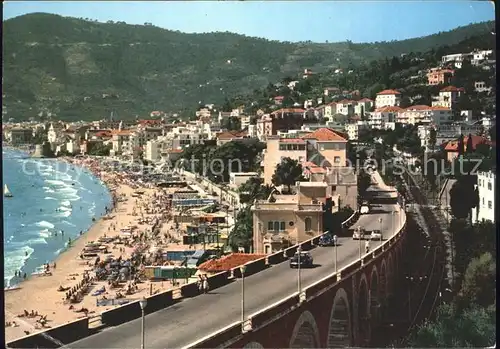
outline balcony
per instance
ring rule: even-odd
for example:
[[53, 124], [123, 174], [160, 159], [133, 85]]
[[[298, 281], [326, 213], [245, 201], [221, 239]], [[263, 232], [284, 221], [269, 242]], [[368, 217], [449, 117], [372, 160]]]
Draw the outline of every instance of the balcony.
[[318, 204], [301, 204], [297, 205], [298, 207], [298, 211], [317, 212], [319, 212], [323, 210], [322, 204], [320, 203], [316, 203]]

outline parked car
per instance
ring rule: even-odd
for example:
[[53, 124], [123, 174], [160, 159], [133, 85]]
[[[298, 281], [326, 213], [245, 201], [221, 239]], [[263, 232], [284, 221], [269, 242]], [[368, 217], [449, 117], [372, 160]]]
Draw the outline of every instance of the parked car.
[[373, 230], [370, 235], [370, 240], [381, 240], [382, 238], [382, 234], [380, 230]]
[[[301, 252], [296, 252], [294, 256], [290, 259], [290, 268], [297, 268], [300, 264], [300, 267], [312, 267], [313, 265], [313, 258], [309, 252], [307, 252], [301, 251]], [[299, 253], [300, 253], [300, 259], [299, 257]]]
[[318, 243], [319, 246], [333, 246], [335, 245], [335, 241], [332, 235], [328, 234], [324, 234], [326, 235], [322, 235], [319, 240]]
[[364, 228], [358, 227], [354, 230], [353, 236], [353, 240], [356, 240], [365, 239], [366, 232]]

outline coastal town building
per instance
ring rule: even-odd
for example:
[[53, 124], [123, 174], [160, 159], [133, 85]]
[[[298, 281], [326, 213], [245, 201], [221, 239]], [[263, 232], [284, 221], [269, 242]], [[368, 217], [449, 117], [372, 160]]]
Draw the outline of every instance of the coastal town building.
[[432, 68], [427, 74], [428, 85], [442, 85], [450, 83], [452, 76], [453, 78], [454, 71], [450, 69]]
[[458, 99], [464, 92], [464, 88], [458, 88], [454, 86], [449, 86], [444, 88], [440, 91], [438, 96], [433, 98], [432, 105], [434, 107], [440, 107], [453, 108], [456, 103]]
[[393, 123], [396, 121], [398, 113], [402, 111], [403, 109], [397, 106], [384, 106], [386, 107], [379, 108], [372, 112], [368, 114], [368, 123], [372, 129], [387, 129], [388, 123]]
[[326, 183], [318, 182], [297, 182], [297, 194], [293, 195], [271, 195], [274, 200], [257, 200], [252, 207], [253, 217], [253, 245], [255, 253], [269, 254], [283, 249], [297, 243], [310, 239], [323, 233], [323, 223], [325, 207], [331, 196], [331, 192], [330, 188]]
[[472, 209], [472, 219], [473, 223], [480, 222], [484, 220], [489, 221], [495, 223], [495, 193], [496, 173], [490, 171], [486, 172], [478, 172], [477, 179], [477, 188], [479, 197], [479, 201], [478, 206]]
[[[454, 140], [447, 143], [444, 149], [447, 154], [447, 161], [451, 162], [458, 157], [459, 151], [459, 143], [458, 138]], [[475, 136], [471, 135], [472, 139], [472, 150], [476, 150], [479, 144], [484, 144], [491, 145], [491, 142], [486, 138], [482, 136]], [[463, 153], [467, 152], [467, 148], [468, 140], [469, 136], [464, 136], [463, 141], [463, 147], [464, 145]]]
[[369, 129], [370, 127], [367, 121], [357, 121], [355, 122], [349, 123], [345, 125], [345, 131], [348, 136], [349, 141], [350, 140], [358, 140], [360, 132], [360, 131]]
[[251, 178], [255, 177], [259, 177], [259, 174], [256, 172], [231, 172], [229, 175], [229, 186], [235, 189], [239, 188], [240, 186], [246, 182]]
[[267, 146], [264, 152], [264, 157], [263, 161], [264, 169], [264, 184], [271, 184], [271, 180], [277, 166], [283, 159], [288, 157], [301, 163], [307, 161], [313, 161], [322, 167], [341, 166], [345, 166], [346, 160], [346, 150], [347, 140], [344, 135], [334, 130], [322, 127], [299, 138], [282, 138], [278, 136], [270, 136], [267, 140]]
[[22, 145], [29, 144], [32, 142], [33, 138], [33, 130], [30, 128], [13, 128], [4, 132], [5, 139], [13, 145]]
[[401, 102], [401, 94], [399, 91], [393, 90], [384, 90], [378, 93], [377, 93], [375, 101], [375, 108], [381, 108], [387, 106], [399, 106]]
[[396, 122], [403, 124], [409, 124], [414, 125], [424, 123], [430, 123], [438, 125], [452, 121], [453, 115], [452, 110], [446, 107], [431, 107], [424, 105], [415, 105], [402, 110], [397, 114]]

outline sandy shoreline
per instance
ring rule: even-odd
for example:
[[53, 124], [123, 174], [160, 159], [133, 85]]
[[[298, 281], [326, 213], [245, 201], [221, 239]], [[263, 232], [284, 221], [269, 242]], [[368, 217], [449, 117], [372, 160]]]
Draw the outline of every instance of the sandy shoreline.
[[[145, 235], [143, 242], [147, 243], [148, 235], [151, 225], [138, 223], [138, 218], [158, 218], [158, 214], [144, 212], [142, 207], [154, 207], [154, 197], [156, 190], [150, 187], [139, 187], [135, 184], [117, 180], [114, 174], [93, 171], [108, 187], [114, 196], [120, 198], [110, 213], [111, 219], [98, 219], [89, 230], [73, 241], [71, 246], [55, 258], [56, 268], [50, 263], [51, 276], [32, 276], [20, 283], [18, 289], [4, 291], [5, 301], [5, 334], [8, 341], [52, 327], [73, 321], [84, 316], [84, 313], [75, 311], [83, 308], [88, 310], [88, 316], [92, 316], [117, 306], [97, 306], [97, 297], [90, 295], [102, 287], [106, 287], [105, 297], [109, 299], [117, 298], [117, 291], [125, 295], [125, 288], [112, 291], [106, 281], [96, 281], [90, 286], [88, 291], [81, 301], [75, 304], [69, 304], [65, 297], [65, 292], [58, 291], [58, 287], [69, 288], [78, 287], [85, 272], [92, 273], [94, 268], [93, 259], [83, 259], [79, 256], [84, 247], [91, 241], [96, 241], [101, 237], [119, 235], [121, 228], [133, 225], [137, 226], [137, 235]], [[171, 282], [152, 282], [146, 281], [133, 286], [136, 288], [131, 295], [125, 297], [129, 300], [134, 300], [158, 291], [172, 288]], [[129, 258], [136, 246], [132, 245], [115, 245], [111, 242], [108, 246], [110, 255], [99, 254], [102, 259], [109, 255], [116, 257]], [[173, 230], [171, 222], [163, 222], [162, 229], [165, 235]], [[34, 311], [40, 315], [33, 317], [19, 316], [26, 312], [30, 313]], [[131, 196], [139, 189], [145, 193], [141, 197]], [[172, 249], [184, 249], [182, 245], [177, 245]], [[42, 315], [46, 317], [46, 322], [40, 319]], [[45, 323], [43, 328], [40, 322]]]

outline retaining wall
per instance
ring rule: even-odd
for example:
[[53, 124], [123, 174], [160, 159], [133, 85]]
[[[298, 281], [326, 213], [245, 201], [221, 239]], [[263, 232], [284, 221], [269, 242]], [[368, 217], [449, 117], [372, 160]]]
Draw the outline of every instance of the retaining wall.
[[[46, 331], [40, 332], [20, 338], [7, 344], [8, 348], [60, 348], [60, 343], [64, 344], [68, 344], [89, 336], [89, 318], [84, 318], [69, 323], [52, 328]], [[51, 337], [55, 339], [55, 341], [51, 339]]]

